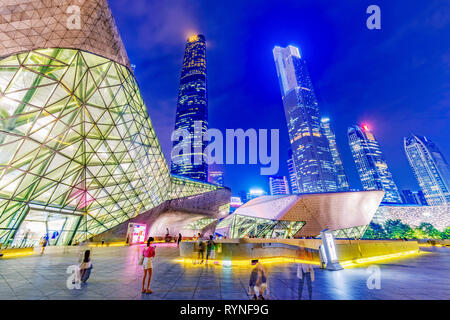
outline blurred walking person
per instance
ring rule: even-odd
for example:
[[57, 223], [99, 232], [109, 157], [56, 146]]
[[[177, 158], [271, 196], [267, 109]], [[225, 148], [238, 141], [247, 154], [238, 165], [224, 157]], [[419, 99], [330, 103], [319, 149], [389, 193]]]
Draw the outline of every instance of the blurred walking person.
[[215, 242], [213, 241], [213, 237], [214, 236], [210, 235], [210, 239], [207, 242], [207, 247], [206, 260], [206, 264], [207, 264], [210, 257], [213, 258], [214, 258], [211, 254], [212, 251], [214, 255], [215, 246]]
[[79, 267], [80, 271], [80, 277], [79, 277], [82, 283], [87, 283], [85, 282], [89, 279], [92, 268], [92, 264], [90, 256], [90, 250], [86, 250], [84, 253], [84, 257]]
[[[252, 271], [250, 278], [249, 286], [251, 295], [253, 300], [265, 300], [264, 297], [264, 293], [267, 287], [267, 280], [266, 273], [261, 263], [258, 262], [255, 267]], [[258, 297], [257, 295], [258, 292]]]
[[[149, 237], [146, 248], [144, 249], [143, 254], [142, 267], [143, 265], [144, 274], [142, 282], [142, 293], [147, 293], [149, 294], [153, 292], [149, 289], [151, 281], [152, 275], [152, 261], [155, 256], [155, 250], [153, 246], [151, 245], [154, 240], [154, 238], [153, 237]], [[147, 285], [145, 290], [146, 277], [147, 279]]]
[[313, 299], [312, 298], [312, 282], [314, 282], [314, 269], [312, 265], [312, 258], [311, 252], [303, 250], [300, 252], [304, 254], [299, 258], [306, 260], [311, 263], [302, 263], [298, 264], [297, 273], [297, 277], [299, 278], [298, 291], [298, 299], [301, 300], [302, 298], [302, 293], [305, 280], [307, 281], [309, 300]]
[[43, 255], [45, 250], [46, 245], [47, 247], [48, 241], [48, 235], [46, 235], [42, 238], [41, 243], [41, 253], [39, 254]]

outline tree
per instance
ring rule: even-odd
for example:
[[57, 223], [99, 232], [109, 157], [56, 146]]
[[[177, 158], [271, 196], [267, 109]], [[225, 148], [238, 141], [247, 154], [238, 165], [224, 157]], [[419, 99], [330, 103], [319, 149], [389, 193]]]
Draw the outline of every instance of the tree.
[[366, 231], [363, 237], [365, 239], [386, 239], [387, 237], [387, 235], [384, 229], [381, 225], [371, 222]]
[[428, 223], [421, 223], [418, 229], [419, 229], [424, 232], [427, 236], [427, 238], [434, 239], [441, 239], [442, 237], [442, 233], [433, 226], [432, 224]]
[[450, 227], [446, 227], [444, 231], [442, 233], [442, 239], [450, 239]]
[[392, 239], [409, 238], [414, 238], [414, 230], [408, 225], [403, 223], [399, 220], [395, 220], [387, 220], [384, 227], [387, 233], [388, 238]]

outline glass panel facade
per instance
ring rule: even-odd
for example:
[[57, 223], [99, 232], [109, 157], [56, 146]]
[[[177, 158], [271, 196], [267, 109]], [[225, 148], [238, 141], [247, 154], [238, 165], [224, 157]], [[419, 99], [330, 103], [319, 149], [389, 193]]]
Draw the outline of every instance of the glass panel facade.
[[[0, 60], [0, 244], [17, 244], [29, 228], [41, 233], [45, 226], [50, 238], [50, 244], [68, 244], [75, 241], [81, 241], [103, 232], [168, 200], [214, 190], [220, 187], [196, 181], [171, 176], [134, 77], [126, 66], [82, 50], [53, 48], [36, 50], [15, 55]], [[60, 234], [52, 238], [54, 230]]]

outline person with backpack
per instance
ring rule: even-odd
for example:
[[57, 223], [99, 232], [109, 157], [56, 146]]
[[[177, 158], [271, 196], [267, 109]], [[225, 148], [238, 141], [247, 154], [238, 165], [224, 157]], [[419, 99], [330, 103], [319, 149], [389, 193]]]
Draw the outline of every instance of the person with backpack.
[[[143, 266], [144, 274], [142, 282], [142, 293], [146, 293], [151, 294], [152, 292], [149, 288], [152, 276], [152, 261], [155, 256], [155, 250], [153, 246], [151, 245], [154, 240], [154, 238], [153, 237], [149, 237], [147, 243], [147, 245], [143, 252], [140, 263]], [[147, 277], [147, 285], [145, 290], [145, 285], [146, 279]]]

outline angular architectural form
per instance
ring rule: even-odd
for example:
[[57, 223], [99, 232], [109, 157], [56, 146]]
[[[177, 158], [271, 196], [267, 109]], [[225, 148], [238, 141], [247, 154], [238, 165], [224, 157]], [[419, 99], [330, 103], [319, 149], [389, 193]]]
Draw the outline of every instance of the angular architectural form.
[[286, 195], [290, 194], [289, 189], [288, 181], [286, 177], [287, 176], [271, 176], [267, 179], [269, 179], [269, 185], [270, 195]]
[[203, 181], [207, 181], [208, 177], [208, 166], [206, 160], [204, 151], [207, 145], [206, 134], [208, 127], [208, 107], [206, 70], [206, 43], [204, 35], [192, 35], [187, 41], [181, 74], [175, 124], [175, 132], [183, 130], [189, 134], [183, 138], [179, 134], [179, 140], [173, 143], [173, 152], [172, 156], [171, 173]]
[[231, 238], [255, 237], [260, 238], [280, 238], [314, 236], [318, 236], [322, 230], [327, 229], [334, 231], [339, 237], [362, 237], [377, 210], [384, 195], [384, 191], [360, 191], [358, 192], [341, 192], [277, 196], [263, 196], [248, 202], [240, 207], [233, 213], [217, 224], [216, 233]]
[[288, 152], [288, 158], [287, 163], [289, 175], [289, 180], [292, 194], [298, 194], [299, 192], [298, 184], [298, 180], [294, 162], [293, 158], [293, 154], [291, 149], [289, 149]]
[[150, 120], [106, 0], [81, 0], [77, 2], [79, 6], [80, 29], [68, 29], [73, 14], [64, 13], [74, 4], [71, 0], [48, 1], [6, 0], [0, 11], [0, 243], [10, 247], [25, 237], [31, 246], [35, 244], [43, 237], [47, 237], [51, 245], [62, 245], [85, 240], [106, 231], [172, 199], [202, 194], [220, 189], [229, 194], [227, 189], [171, 175]]
[[221, 171], [209, 171], [208, 176], [208, 182], [214, 184], [221, 186], [224, 186], [224, 173]]
[[433, 142], [425, 137], [414, 135], [410, 135], [412, 136], [404, 138], [404, 147], [407, 158], [419, 185], [425, 196], [426, 200], [429, 205], [444, 205], [450, 203], [450, 168], [444, 156]]
[[344, 168], [341, 156], [337, 146], [335, 135], [331, 127], [330, 120], [329, 118], [321, 118], [321, 125], [324, 135], [326, 136], [333, 160], [335, 173], [337, 178], [338, 186], [338, 191], [349, 191], [349, 185], [347, 177]]
[[385, 194], [383, 202], [396, 203], [402, 203], [401, 197], [384, 157], [379, 144], [366, 124], [361, 127], [356, 125], [348, 128], [348, 135], [349, 143], [358, 173], [364, 190], [384, 190]]
[[293, 160], [297, 174], [299, 193], [329, 192], [338, 190], [337, 181], [332, 157], [326, 137], [321, 130], [318, 104], [307, 68], [305, 60], [301, 56], [298, 48], [291, 46], [284, 48], [276, 46], [273, 51], [281, 91], [293, 156]]

